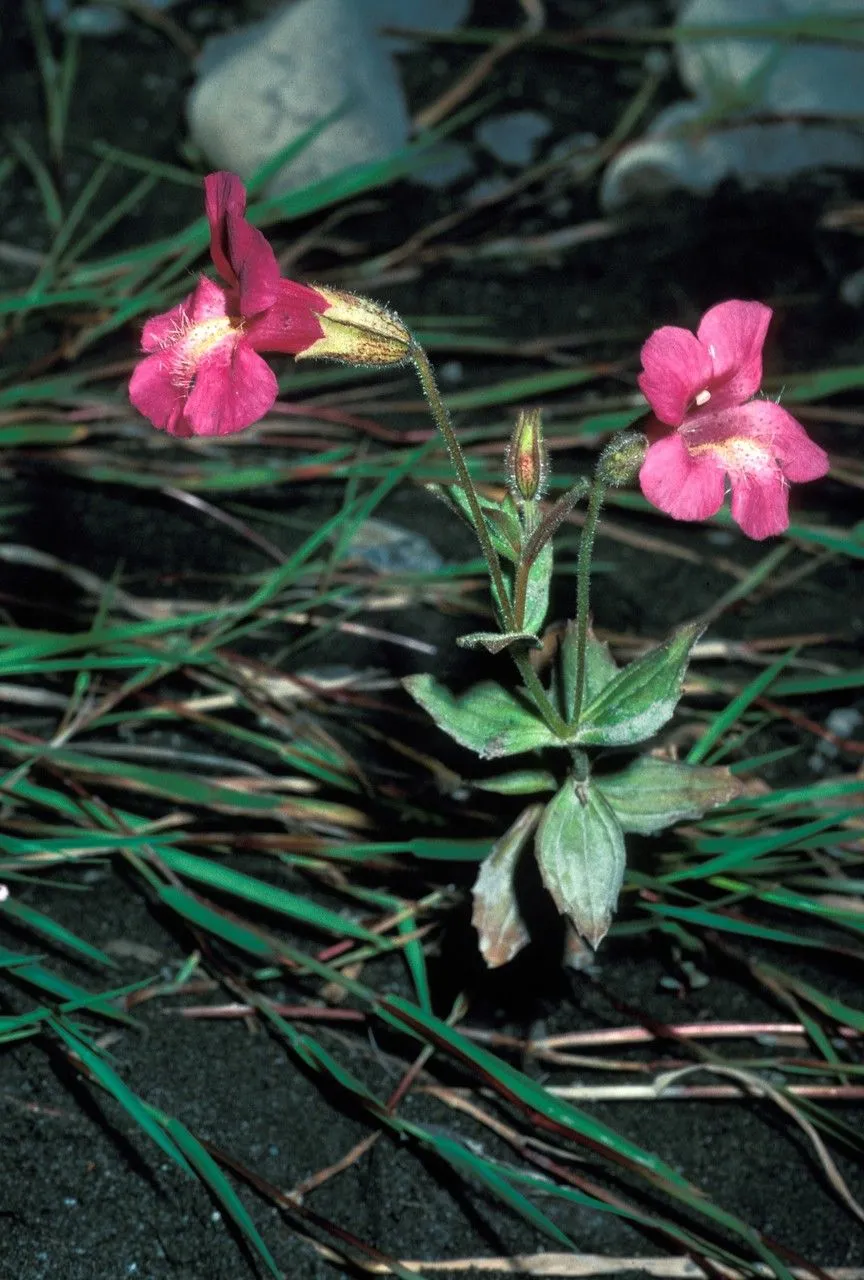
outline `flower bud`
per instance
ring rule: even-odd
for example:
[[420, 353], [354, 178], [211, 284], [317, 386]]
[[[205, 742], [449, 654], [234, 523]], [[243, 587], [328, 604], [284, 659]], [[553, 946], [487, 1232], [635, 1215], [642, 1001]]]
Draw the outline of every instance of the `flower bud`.
[[616, 436], [601, 452], [596, 469], [597, 478], [606, 486], [619, 487], [629, 484], [637, 477], [647, 452], [648, 444], [646, 437], [639, 432], [623, 432]]
[[508, 485], [515, 496], [529, 502], [541, 495], [546, 482], [548, 467], [547, 452], [543, 437], [541, 410], [526, 410], [520, 412], [512, 435], [507, 457]]
[[383, 366], [403, 363], [408, 359], [411, 345], [411, 334], [396, 314], [367, 298], [344, 291], [330, 289], [315, 285], [315, 292], [323, 298], [328, 306], [316, 315], [324, 335], [297, 354], [297, 358], [317, 357], [332, 358], [351, 364], [370, 366]]

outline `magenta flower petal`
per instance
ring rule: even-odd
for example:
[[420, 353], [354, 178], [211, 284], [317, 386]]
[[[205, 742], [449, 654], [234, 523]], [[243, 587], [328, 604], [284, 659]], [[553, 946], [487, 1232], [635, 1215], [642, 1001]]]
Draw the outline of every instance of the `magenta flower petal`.
[[743, 404], [758, 391], [762, 380], [762, 352], [772, 313], [771, 309], [761, 303], [732, 300], [717, 305], [705, 313], [697, 332], [698, 341], [708, 350], [713, 366], [711, 393], [712, 408]]
[[278, 297], [271, 307], [253, 318], [246, 324], [245, 331], [249, 342], [255, 349], [299, 355], [325, 334], [320, 318], [330, 305], [327, 299], [315, 289], [283, 278], [279, 283]]
[[173, 381], [171, 355], [170, 351], [159, 351], [141, 361], [134, 370], [129, 385], [129, 398], [134, 407], [152, 422], [154, 426], [177, 436], [188, 436], [192, 434], [191, 426], [184, 419], [185, 399], [185, 390]]
[[194, 295], [190, 294], [180, 303], [166, 312], [148, 319], [144, 325], [141, 337], [141, 349], [148, 353], [161, 350], [174, 340], [187, 322]]
[[736, 413], [744, 429], [741, 433], [750, 435], [768, 447], [778, 462], [787, 480], [797, 483], [811, 481], [822, 477], [828, 472], [830, 465], [828, 454], [811, 440], [799, 422], [781, 406], [772, 401], [756, 400], [739, 408]]
[[740, 474], [732, 477], [732, 492], [731, 511], [732, 517], [748, 537], [759, 540], [782, 533], [788, 528], [788, 486], [778, 466], [768, 473], [755, 477], [745, 474]]
[[689, 453], [679, 434], [672, 434], [656, 442], [649, 447], [639, 475], [642, 492], [649, 502], [675, 519], [693, 521], [708, 519], [722, 507], [725, 494], [724, 468], [711, 454], [694, 456]]
[[193, 292], [180, 303], [167, 312], [150, 318], [144, 325], [141, 340], [142, 349], [147, 352], [160, 350], [179, 345], [193, 326], [201, 322], [224, 318], [228, 315], [226, 294], [223, 288], [206, 277], [201, 276]]
[[217, 171], [206, 176], [204, 182], [205, 209], [211, 232], [211, 257], [219, 273], [225, 281], [233, 285], [237, 283], [236, 274], [229, 255], [229, 246], [227, 242], [227, 220], [229, 216], [243, 218], [245, 214], [246, 200], [245, 188], [238, 176], [227, 171]]
[[205, 207], [211, 231], [211, 257], [223, 279], [238, 290], [240, 311], [243, 316], [251, 316], [270, 307], [276, 299], [279, 285], [280, 271], [274, 252], [263, 234], [245, 219], [246, 194], [241, 180], [232, 173], [221, 171], [205, 177]]
[[643, 371], [638, 380], [640, 388], [658, 419], [670, 426], [680, 426], [689, 406], [701, 392], [707, 388], [712, 376], [712, 362], [707, 350], [689, 330], [671, 326], [664, 326], [653, 333], [642, 347], [641, 355]]
[[185, 414], [194, 435], [217, 436], [235, 433], [251, 425], [267, 413], [275, 401], [278, 387], [276, 377], [268, 365], [243, 338], [221, 342], [207, 353], [198, 364], [194, 383], [186, 401]]

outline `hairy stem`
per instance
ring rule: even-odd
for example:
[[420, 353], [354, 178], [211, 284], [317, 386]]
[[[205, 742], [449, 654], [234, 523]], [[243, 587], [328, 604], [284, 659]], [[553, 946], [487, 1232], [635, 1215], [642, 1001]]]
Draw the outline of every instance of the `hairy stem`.
[[590, 576], [592, 553], [598, 522], [606, 487], [600, 478], [595, 474], [590, 493], [585, 521], [580, 541], [577, 564], [577, 592], [576, 635], [577, 653], [573, 708], [568, 716], [571, 724], [577, 725], [582, 711], [584, 696], [587, 636], [589, 617]]
[[514, 614], [507, 592], [499, 558], [491, 540], [486, 521], [460, 444], [458, 440], [448, 411], [441, 397], [430, 361], [421, 346], [412, 340], [410, 355], [436, 424], [445, 442], [460, 485], [465, 493], [474, 523], [475, 528], [494, 588], [499, 612], [505, 632], [516, 630]]
[[569, 732], [567, 724], [554, 705], [544, 689], [538, 676], [531, 665], [527, 652], [511, 646], [509, 652], [519, 671], [526, 689], [533, 701], [537, 710], [547, 725], [557, 737], [566, 738]]
[[[449, 413], [440, 395], [431, 364], [425, 352], [416, 342], [412, 342], [410, 355], [436, 424], [445, 442], [459, 482], [465, 493], [497, 598], [499, 614], [505, 631], [517, 630], [513, 608], [509, 599], [499, 558], [492, 543], [484, 515], [462, 450], [455, 433]], [[563, 738], [567, 736], [567, 725], [550, 700], [528, 658], [527, 651], [511, 647], [509, 651], [518, 669], [526, 688], [543, 720], [556, 736]]]

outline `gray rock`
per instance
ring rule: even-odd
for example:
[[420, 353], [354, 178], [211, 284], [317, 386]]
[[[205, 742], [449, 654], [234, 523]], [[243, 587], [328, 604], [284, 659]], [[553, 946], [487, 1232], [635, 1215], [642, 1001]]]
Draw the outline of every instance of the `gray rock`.
[[487, 118], [478, 125], [474, 133], [477, 142], [504, 164], [521, 167], [530, 163], [534, 158], [538, 144], [550, 131], [552, 126], [548, 118], [536, 111], [524, 110]]
[[844, 278], [840, 286], [839, 293], [842, 300], [848, 305], [857, 309], [864, 307], [864, 267]]
[[854, 0], [687, 0], [679, 12], [678, 23], [683, 26], [740, 26], [742, 37], [682, 41], [676, 49], [679, 75], [695, 97], [709, 103], [780, 114], [831, 116], [864, 115], [864, 49], [859, 46], [803, 40], [793, 42], [747, 36], [747, 26], [799, 22], [803, 19], [851, 18], [856, 7]]
[[476, 167], [470, 151], [466, 146], [448, 139], [433, 145], [423, 153], [422, 167], [411, 173], [410, 180], [436, 190], [444, 189], [473, 174]]
[[271, 194], [297, 189], [358, 164], [385, 157], [406, 143], [410, 121], [399, 81], [392, 62], [353, 0], [298, 0], [265, 21], [208, 41], [199, 66], [202, 74], [189, 99], [187, 110], [192, 137], [214, 166], [230, 169], [246, 179], [287, 145], [332, 114], [342, 113], [274, 177], [267, 191]]
[[425, 536], [389, 522], [374, 518], [369, 518], [360, 524], [345, 550], [348, 556], [360, 560], [383, 573], [396, 573], [405, 572], [435, 574], [442, 567], [444, 562], [441, 556]]
[[706, 126], [700, 129], [682, 127], [688, 116], [695, 122], [705, 114], [700, 104], [681, 103], [667, 109], [657, 120], [645, 138], [625, 148], [606, 169], [601, 186], [601, 204], [609, 211], [682, 189], [695, 195], [707, 195], [726, 179], [735, 179], [745, 190], [785, 181], [801, 174], [833, 168], [864, 169], [864, 133], [846, 126], [810, 122], [774, 121]]
[[680, 26], [739, 26], [740, 37], [682, 41], [675, 49], [679, 72], [696, 99], [675, 104], [660, 114], [644, 138], [624, 148], [605, 171], [600, 200], [607, 211], [678, 189], [699, 195], [709, 194], [724, 179], [733, 178], [746, 188], [781, 183], [795, 176], [829, 168], [864, 169], [864, 135], [859, 124], [864, 112], [864, 46], [800, 40], [793, 43], [747, 34], [748, 27], [851, 15], [849, 0], [686, 0], [677, 16]]

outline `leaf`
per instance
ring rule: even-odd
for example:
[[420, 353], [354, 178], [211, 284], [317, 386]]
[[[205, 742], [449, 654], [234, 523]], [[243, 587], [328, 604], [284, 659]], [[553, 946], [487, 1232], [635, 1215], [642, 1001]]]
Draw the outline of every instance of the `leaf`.
[[569, 779], [546, 807], [539, 826], [536, 845], [538, 862], [543, 880], [559, 911], [569, 919], [577, 931], [595, 950], [608, 931], [623, 880], [625, 865], [625, 848], [622, 829], [613, 811], [594, 782], [577, 783]]
[[203, 883], [211, 888], [282, 914], [316, 928], [331, 932], [340, 937], [352, 937], [381, 948], [382, 938], [347, 916], [315, 902], [300, 894], [296, 894], [206, 858], [179, 850], [164, 848], [159, 855], [169, 869], [178, 875]]
[[116, 1100], [159, 1147], [186, 1173], [191, 1173], [188, 1163], [172, 1139], [154, 1120], [147, 1106], [137, 1094], [129, 1088], [110, 1064], [87, 1044], [84, 1039], [70, 1029], [61, 1018], [52, 1016], [48, 1021], [48, 1025], [67, 1048], [73, 1065], [77, 1067], [76, 1058], [83, 1066], [84, 1074], [90, 1076]]
[[[517, 509], [511, 496], [507, 494], [500, 504], [478, 492], [478, 502], [485, 517], [488, 532], [496, 551], [510, 561], [515, 561], [518, 556], [522, 537], [522, 532]], [[435, 485], [435, 491], [464, 518], [470, 527], [474, 529], [474, 518], [464, 491], [460, 485], [452, 485], [445, 488]]]
[[284, 1273], [280, 1269], [256, 1227], [248, 1211], [219, 1166], [200, 1141], [177, 1119], [155, 1112], [166, 1133], [221, 1204], [224, 1211], [232, 1220], [271, 1274], [278, 1280], [283, 1280]]
[[526, 643], [533, 648], [541, 648], [542, 644], [536, 634], [529, 631], [520, 631], [516, 632], [482, 632], [470, 633], [457, 638], [456, 642], [458, 646], [468, 649], [482, 647], [492, 654], [496, 654], [508, 647], [519, 642]]
[[591, 701], [582, 713], [575, 740], [579, 743], [610, 746], [631, 745], [651, 737], [670, 719], [681, 696], [681, 688], [692, 648], [704, 628], [702, 623], [693, 623], [677, 629], [666, 642], [629, 664], [607, 683], [598, 696]]
[[494, 682], [483, 682], [472, 687], [460, 697], [456, 697], [427, 674], [405, 677], [403, 684], [409, 693], [454, 740], [486, 759], [515, 754], [552, 745], [561, 745], [560, 741], [518, 693], [511, 692]]
[[683, 819], [699, 818], [712, 808], [727, 803], [745, 792], [748, 785], [737, 778], [725, 767], [690, 766], [646, 756], [635, 761], [620, 773], [597, 779], [595, 783], [614, 812], [624, 832], [651, 835]]
[[516, 867], [526, 842], [533, 832], [543, 811], [543, 805], [535, 804], [525, 809], [501, 838], [496, 842], [487, 858], [481, 865], [473, 889], [472, 922], [478, 934], [480, 951], [488, 967], [495, 968], [507, 963], [517, 955], [531, 939], [521, 916], [514, 892], [514, 878]]
[[549, 598], [553, 567], [553, 545], [550, 540], [541, 549], [532, 563], [528, 573], [524, 616], [521, 624], [524, 629], [531, 633], [539, 632], [544, 625], [549, 606]]
[[545, 770], [530, 770], [526, 769], [498, 775], [491, 778], [472, 781], [470, 785], [476, 789], [499, 794], [514, 795], [522, 795], [545, 791], [554, 791], [557, 786], [557, 781], [552, 773]]
[[[589, 624], [586, 639], [585, 666], [585, 688], [583, 705], [588, 706], [598, 698], [602, 691], [619, 672], [617, 664], [611, 654], [607, 643], [599, 641]], [[563, 714], [568, 722], [572, 719], [575, 707], [577, 648], [577, 633], [575, 621], [567, 623], [561, 643], [560, 654], [560, 668], [564, 699]]]

